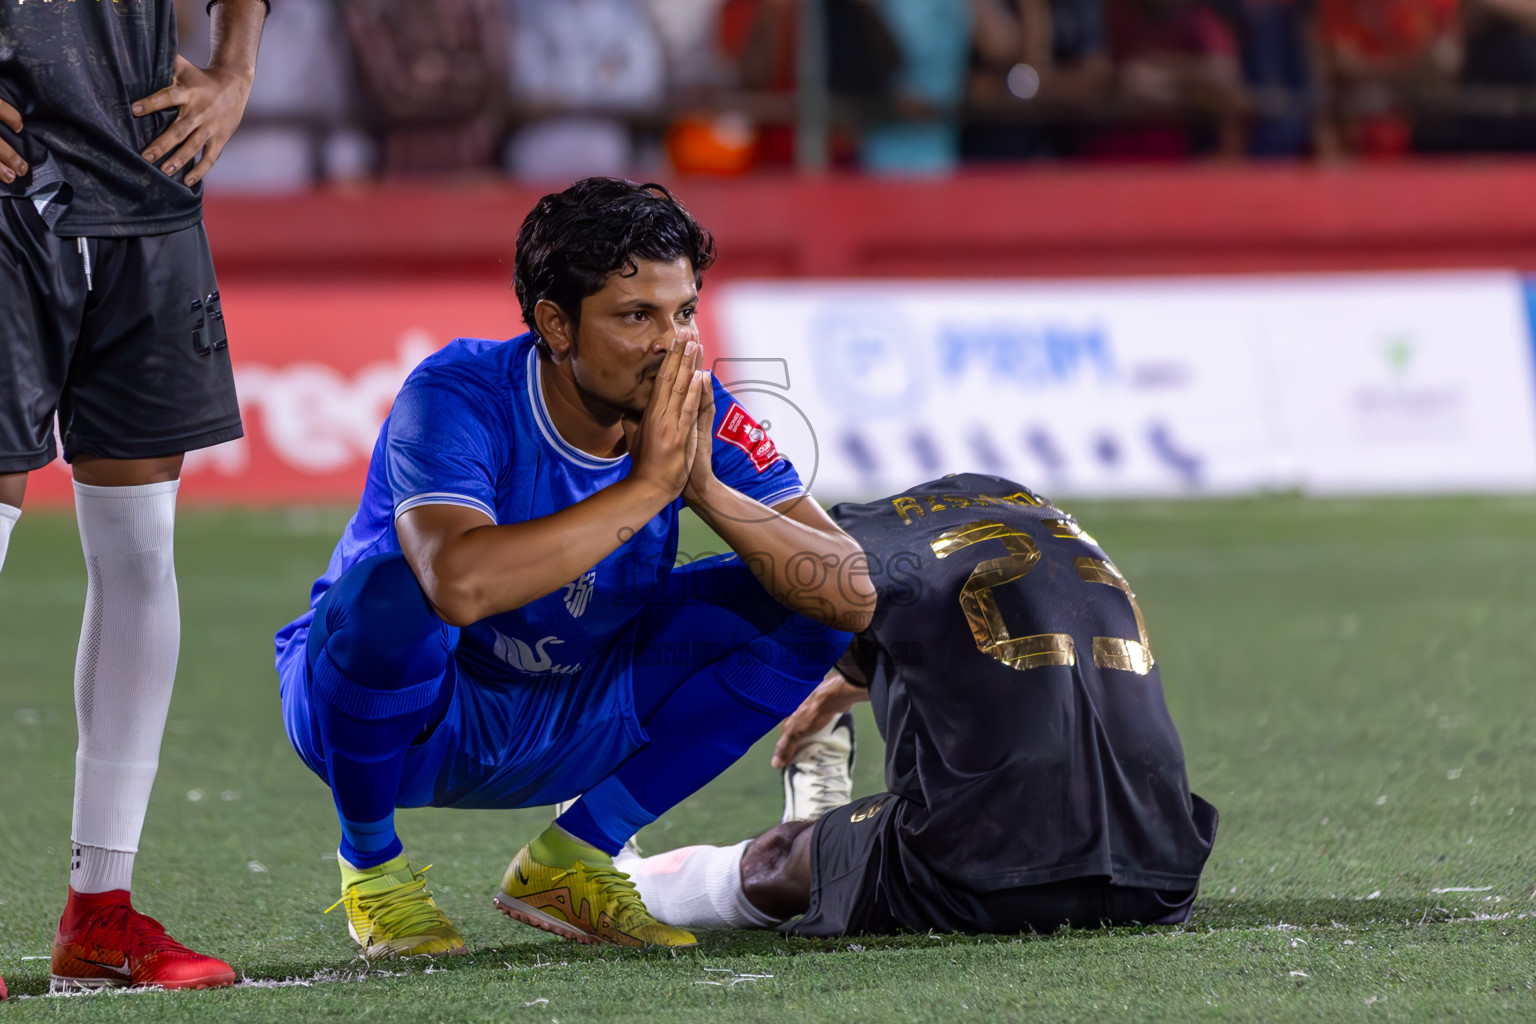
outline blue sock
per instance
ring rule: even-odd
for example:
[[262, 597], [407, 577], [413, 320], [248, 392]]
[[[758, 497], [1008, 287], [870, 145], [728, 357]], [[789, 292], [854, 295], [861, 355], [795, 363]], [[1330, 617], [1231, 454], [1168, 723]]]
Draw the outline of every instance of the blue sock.
[[447, 670], [459, 634], [433, 614], [402, 555], [372, 557], [353, 567], [333, 586], [319, 606], [308, 643], [313, 704], [327, 763], [327, 771], [342, 831], [341, 856], [358, 869], [377, 866], [400, 854], [402, 847], [394, 828], [394, 809], [406, 757], [411, 744], [452, 693]]
[[326, 652], [319, 653], [313, 669], [314, 689], [323, 698], [316, 702], [317, 717], [327, 757], [327, 769], [342, 832], [340, 855], [357, 869], [377, 866], [399, 855], [403, 849], [394, 829], [394, 810], [406, 754], [425, 722], [442, 680], [436, 679], [395, 691], [372, 690], [356, 684], [342, 673]]
[[680, 685], [644, 724], [651, 741], [610, 776], [592, 787], [556, 823], [574, 837], [614, 855], [630, 836], [724, 771], [802, 702], [846, 646], [848, 634], [832, 630], [789, 647], [779, 641], [776, 630], [695, 673]]

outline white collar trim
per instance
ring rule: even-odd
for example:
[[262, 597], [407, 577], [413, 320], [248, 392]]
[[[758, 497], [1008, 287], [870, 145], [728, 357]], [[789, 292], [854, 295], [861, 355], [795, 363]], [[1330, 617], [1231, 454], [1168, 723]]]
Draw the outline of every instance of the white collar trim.
[[565, 440], [558, 432], [549, 413], [543, 394], [542, 383], [542, 365], [537, 344], [529, 349], [527, 378], [530, 402], [538, 428], [547, 443], [566, 459], [584, 468], [593, 469], [608, 469], [628, 458], [627, 453], [616, 457], [608, 458], [595, 456], [580, 450]]

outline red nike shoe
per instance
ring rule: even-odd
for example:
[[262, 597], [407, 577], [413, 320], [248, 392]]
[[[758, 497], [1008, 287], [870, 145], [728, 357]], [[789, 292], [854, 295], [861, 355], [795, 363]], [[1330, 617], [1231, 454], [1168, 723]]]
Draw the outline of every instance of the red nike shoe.
[[129, 892], [120, 890], [91, 894], [79, 894], [71, 888], [52, 950], [51, 966], [53, 987], [93, 989], [134, 985], [155, 986], [169, 989], [218, 987], [234, 984], [236, 974], [226, 962], [194, 952], [170, 937], [157, 921], [132, 909]]

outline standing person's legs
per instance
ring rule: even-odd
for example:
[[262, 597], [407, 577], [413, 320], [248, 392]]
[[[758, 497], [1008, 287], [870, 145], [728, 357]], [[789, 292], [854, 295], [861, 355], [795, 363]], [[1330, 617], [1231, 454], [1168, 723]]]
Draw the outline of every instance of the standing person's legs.
[[87, 601], [74, 673], [79, 736], [71, 851], [70, 897], [55, 941], [53, 971], [56, 982], [87, 987], [127, 983], [195, 987], [233, 983], [235, 973], [222, 961], [194, 953], [165, 936], [159, 925], [129, 907], [132, 871], [158, 761], [179, 652], [180, 622], [173, 549], [175, 504], [184, 452], [231, 440], [242, 432], [217, 290], [205, 235], [200, 226], [169, 234], [125, 239], [67, 239], [57, 258], [81, 278], [85, 305], [58, 412], [66, 459], [73, 464], [77, 517], [87, 572]]
[[79, 458], [74, 466], [76, 511], [87, 574], [86, 604], [75, 665], [75, 700], [79, 733], [73, 818], [70, 887], [78, 895], [130, 890], [135, 856], [158, 761], [179, 654], [180, 622], [173, 547], [175, 507], [182, 456], [128, 461]]

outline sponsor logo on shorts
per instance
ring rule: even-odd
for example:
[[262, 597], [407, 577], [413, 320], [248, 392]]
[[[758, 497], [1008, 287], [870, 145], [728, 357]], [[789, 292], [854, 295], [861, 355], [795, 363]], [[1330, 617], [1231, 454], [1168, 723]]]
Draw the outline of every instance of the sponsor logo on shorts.
[[199, 355], [210, 355], [213, 351], [227, 349], [228, 342], [219, 293], [213, 292], [200, 299], [193, 299], [190, 310], [197, 318], [192, 330], [192, 341], [194, 349]]
[[850, 816], [850, 822], [855, 823], [872, 819], [877, 816], [887, 804], [889, 800], [881, 800], [861, 810], [853, 812]]

